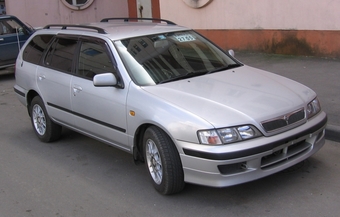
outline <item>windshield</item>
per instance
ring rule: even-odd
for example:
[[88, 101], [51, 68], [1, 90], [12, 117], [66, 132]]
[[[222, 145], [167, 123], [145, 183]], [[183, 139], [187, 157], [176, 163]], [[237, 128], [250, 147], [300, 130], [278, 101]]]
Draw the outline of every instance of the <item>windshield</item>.
[[175, 32], [144, 36], [116, 41], [115, 44], [131, 77], [137, 84], [142, 86], [149, 85], [153, 85], [168, 82], [215, 72], [239, 66], [241, 66], [222, 51], [200, 35], [193, 31], [184, 31], [182, 32]]

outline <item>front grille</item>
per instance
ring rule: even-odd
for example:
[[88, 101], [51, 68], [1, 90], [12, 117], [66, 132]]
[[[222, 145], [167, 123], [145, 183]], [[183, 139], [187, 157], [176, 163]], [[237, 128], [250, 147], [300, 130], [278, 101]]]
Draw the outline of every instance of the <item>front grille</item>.
[[261, 159], [261, 168], [264, 169], [268, 169], [284, 163], [289, 160], [299, 156], [307, 152], [311, 149], [312, 145], [304, 140], [300, 142], [287, 147], [280, 150], [276, 151], [272, 154], [266, 156]]
[[290, 125], [298, 122], [304, 119], [305, 117], [305, 112], [303, 108], [302, 108], [298, 110], [284, 115], [261, 123], [266, 132], [270, 132], [276, 130], [286, 127]]

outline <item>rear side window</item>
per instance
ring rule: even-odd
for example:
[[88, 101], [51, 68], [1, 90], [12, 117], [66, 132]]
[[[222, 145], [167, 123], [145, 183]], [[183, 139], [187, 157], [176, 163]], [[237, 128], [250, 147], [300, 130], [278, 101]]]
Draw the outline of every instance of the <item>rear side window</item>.
[[53, 37], [53, 35], [37, 35], [32, 39], [26, 47], [23, 53], [23, 60], [34, 64], [39, 64], [43, 54], [49, 43]]
[[45, 59], [44, 64], [49, 67], [57, 70], [66, 72], [71, 73], [72, 71], [72, 67], [73, 57], [74, 57], [77, 46], [77, 39], [57, 38], [52, 44], [47, 53]]

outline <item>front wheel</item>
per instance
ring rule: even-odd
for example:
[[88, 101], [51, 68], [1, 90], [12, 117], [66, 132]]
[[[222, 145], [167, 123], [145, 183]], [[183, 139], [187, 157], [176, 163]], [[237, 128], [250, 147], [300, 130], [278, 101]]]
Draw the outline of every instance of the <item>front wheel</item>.
[[46, 111], [44, 104], [42, 100], [39, 96], [37, 96], [33, 98], [33, 99], [30, 106], [30, 113], [32, 125], [35, 132], [35, 133], [40, 140], [44, 142], [51, 142], [58, 139], [61, 135], [61, 126], [56, 124], [51, 120]]
[[177, 150], [175, 146], [172, 141], [167, 134], [160, 129], [156, 127], [149, 127], [145, 132], [143, 140], [143, 152], [146, 165], [148, 171], [154, 186], [157, 191], [165, 195], [172, 194], [179, 192], [184, 188], [184, 175], [182, 166], [180, 158]]

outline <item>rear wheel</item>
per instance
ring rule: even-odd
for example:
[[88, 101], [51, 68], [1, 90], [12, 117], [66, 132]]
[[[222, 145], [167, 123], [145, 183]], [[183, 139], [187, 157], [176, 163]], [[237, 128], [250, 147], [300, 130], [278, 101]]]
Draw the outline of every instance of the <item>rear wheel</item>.
[[30, 106], [30, 113], [32, 125], [35, 132], [37, 136], [41, 141], [46, 142], [51, 142], [56, 140], [60, 138], [62, 129], [60, 125], [55, 124], [49, 117], [46, 111], [44, 104], [42, 100], [39, 96], [37, 96], [33, 98], [33, 99]]
[[154, 186], [156, 190], [162, 194], [173, 194], [181, 191], [184, 187], [184, 177], [183, 170], [179, 155], [177, 150], [175, 146], [172, 141], [166, 133], [160, 129], [156, 127], [149, 127], [145, 132], [143, 140], [143, 152], [146, 165], [148, 171]]

